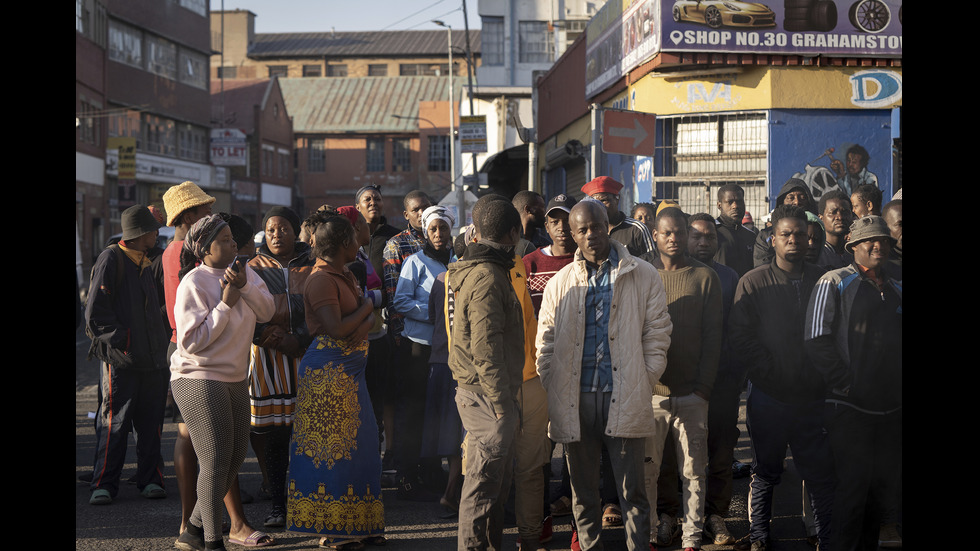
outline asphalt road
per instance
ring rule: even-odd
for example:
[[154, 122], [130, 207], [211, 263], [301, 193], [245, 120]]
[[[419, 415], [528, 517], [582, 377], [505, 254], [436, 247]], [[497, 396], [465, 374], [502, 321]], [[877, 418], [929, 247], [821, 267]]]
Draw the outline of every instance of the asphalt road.
[[[165, 485], [170, 495], [161, 501], [141, 498], [135, 486], [123, 483], [115, 501], [107, 506], [88, 505], [89, 487], [83, 484], [76, 484], [76, 549], [88, 551], [160, 551], [172, 549], [180, 523], [180, 506], [172, 460], [172, 452], [176, 435], [176, 425], [169, 422], [163, 426], [163, 446], [165, 463]], [[451, 550], [456, 546], [456, 520], [442, 518], [442, 508], [436, 503], [416, 503], [397, 500], [394, 489], [385, 489], [384, 498], [389, 548], [408, 551]], [[91, 470], [94, 451], [94, 422], [88, 415], [96, 410], [98, 365], [85, 359], [89, 342], [82, 331], [77, 331], [76, 339], [76, 477]], [[781, 485], [776, 490], [771, 536], [781, 551], [813, 551], [806, 542], [801, 516], [801, 484], [790, 457]], [[743, 536], [748, 530], [746, 500], [749, 478], [735, 479], [734, 497], [727, 521], [730, 530], [735, 537]], [[317, 548], [316, 538], [279, 531], [269, 531], [280, 543], [274, 548], [285, 550]], [[251, 450], [240, 472], [242, 487], [254, 495], [262, 481], [256, 458]], [[554, 540], [546, 546], [553, 550], [568, 550], [570, 543], [570, 517], [555, 518]], [[244, 506], [247, 516], [258, 529], [270, 508], [270, 502], [257, 500]], [[608, 550], [626, 550], [622, 527], [606, 529], [602, 536]], [[751, 462], [751, 453], [744, 425], [744, 400], [740, 415], [742, 436], [736, 449], [736, 456], [740, 461]], [[136, 470], [135, 440], [131, 437], [122, 479], [128, 479]], [[516, 527], [505, 529], [504, 549], [516, 549]], [[557, 477], [561, 471], [561, 446], [557, 446], [551, 467]], [[732, 546], [704, 545], [705, 551], [726, 550]], [[557, 488], [560, 479], [552, 478], [551, 489]], [[244, 547], [227, 544], [230, 551]], [[679, 545], [660, 549], [680, 549]]]

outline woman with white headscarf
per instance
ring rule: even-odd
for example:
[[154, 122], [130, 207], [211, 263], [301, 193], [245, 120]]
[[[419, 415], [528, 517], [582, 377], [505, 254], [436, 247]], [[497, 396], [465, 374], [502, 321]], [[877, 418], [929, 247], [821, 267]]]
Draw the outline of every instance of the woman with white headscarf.
[[[456, 260], [452, 247], [451, 229], [456, 222], [452, 213], [442, 206], [430, 206], [422, 212], [421, 223], [426, 239], [422, 249], [404, 260], [392, 302], [395, 311], [403, 315], [405, 321], [402, 337], [407, 338], [410, 349], [410, 360], [401, 380], [401, 390], [406, 398], [406, 416], [422, 426], [425, 418], [427, 386], [430, 376], [430, 362], [435, 324], [429, 308], [430, 293], [438, 275], [446, 272], [448, 264]], [[424, 437], [419, 430], [420, 440], [417, 445], [421, 446]], [[419, 457], [424, 457], [426, 453], [420, 453]], [[440, 330], [445, 331], [444, 325]]]

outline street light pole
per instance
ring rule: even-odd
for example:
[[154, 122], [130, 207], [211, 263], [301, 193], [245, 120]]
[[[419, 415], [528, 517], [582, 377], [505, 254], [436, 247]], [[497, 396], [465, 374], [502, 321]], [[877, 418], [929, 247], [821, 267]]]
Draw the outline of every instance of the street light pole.
[[449, 117], [450, 133], [450, 160], [451, 182], [452, 186], [456, 188], [457, 196], [458, 213], [457, 218], [458, 227], [462, 228], [465, 221], [465, 200], [464, 187], [461, 181], [457, 186], [457, 176], [455, 166], [455, 139], [454, 122], [455, 116], [453, 86], [453, 71], [452, 30], [451, 26], [440, 20], [433, 20], [432, 22], [440, 26], [447, 28], [449, 65], [448, 71], [450, 119]]

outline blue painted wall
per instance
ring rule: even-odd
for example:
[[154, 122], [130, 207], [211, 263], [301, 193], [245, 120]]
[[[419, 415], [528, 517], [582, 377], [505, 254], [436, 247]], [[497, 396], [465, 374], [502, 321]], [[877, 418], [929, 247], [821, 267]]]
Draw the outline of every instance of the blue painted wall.
[[[892, 195], [892, 111], [888, 109], [876, 110], [771, 110], [770, 115], [769, 158], [770, 208], [775, 206], [776, 195], [788, 179], [799, 173], [801, 178], [807, 181], [815, 198], [819, 197], [823, 192], [837, 187], [836, 176], [830, 169], [832, 157], [846, 163], [846, 151], [852, 144], [862, 145], [868, 152], [870, 157], [867, 169], [877, 176], [879, 188], [883, 191], [884, 202], [889, 201]], [[829, 148], [834, 148], [833, 153], [828, 153]]]

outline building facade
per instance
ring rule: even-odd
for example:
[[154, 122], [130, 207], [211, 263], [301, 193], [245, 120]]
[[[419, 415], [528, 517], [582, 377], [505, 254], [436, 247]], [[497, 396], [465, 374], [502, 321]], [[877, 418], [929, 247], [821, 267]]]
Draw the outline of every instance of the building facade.
[[[716, 212], [715, 199], [718, 186], [736, 182], [745, 189], [748, 210], [756, 219], [773, 209], [779, 189], [791, 176], [806, 180], [815, 199], [833, 188], [850, 192], [857, 183], [876, 181], [886, 201], [901, 187], [901, 117], [902, 105], [901, 6], [876, 0], [885, 16], [875, 24], [859, 17], [864, 3], [822, 0], [807, 17], [777, 4], [705, 3], [697, 15], [694, 2], [648, 0], [644, 2], [608, 2], [590, 23], [586, 33], [539, 83], [539, 139], [538, 171], [545, 194], [576, 193], [591, 176], [604, 173], [625, 182], [630, 203], [676, 199], [686, 212]], [[601, 124], [603, 110], [622, 110], [656, 115], [656, 125], [648, 149], [638, 154], [607, 152]]]
[[[279, 79], [285, 102], [293, 119], [296, 153], [296, 171], [297, 207], [304, 216], [324, 204], [339, 206], [353, 204], [355, 191], [366, 184], [381, 185], [388, 221], [397, 224], [403, 221], [402, 197], [410, 191], [420, 188], [436, 201], [451, 190], [449, 132], [451, 111], [447, 79], [416, 77], [374, 77], [331, 79], [289, 78]], [[459, 83], [457, 79], [453, 95], [459, 96]], [[458, 128], [458, 118], [452, 124]], [[458, 113], [458, 105], [451, 110]]]
[[[81, 203], [77, 213], [81, 256], [86, 267], [98, 255], [109, 236], [120, 231], [119, 214], [134, 203], [154, 204], [162, 208], [162, 195], [170, 186], [190, 179], [218, 198], [217, 208], [225, 210], [230, 206], [228, 184], [222, 169], [217, 171], [209, 163], [210, 102], [208, 60], [211, 54], [207, 2], [203, 0], [181, 0], [170, 2], [103, 0], [76, 0], [76, 96], [85, 96], [85, 101], [77, 99], [78, 126], [84, 145], [76, 146], [76, 204]], [[104, 52], [104, 61], [97, 61], [99, 48]], [[92, 140], [94, 135], [102, 135], [98, 142]], [[102, 81], [100, 96], [97, 81]]]
[[258, 232], [266, 211], [273, 206], [292, 207], [296, 199], [294, 184], [294, 153], [292, 120], [286, 107], [278, 79], [211, 81], [212, 103], [211, 159], [213, 164], [227, 169], [230, 182], [232, 212], [245, 218]]

